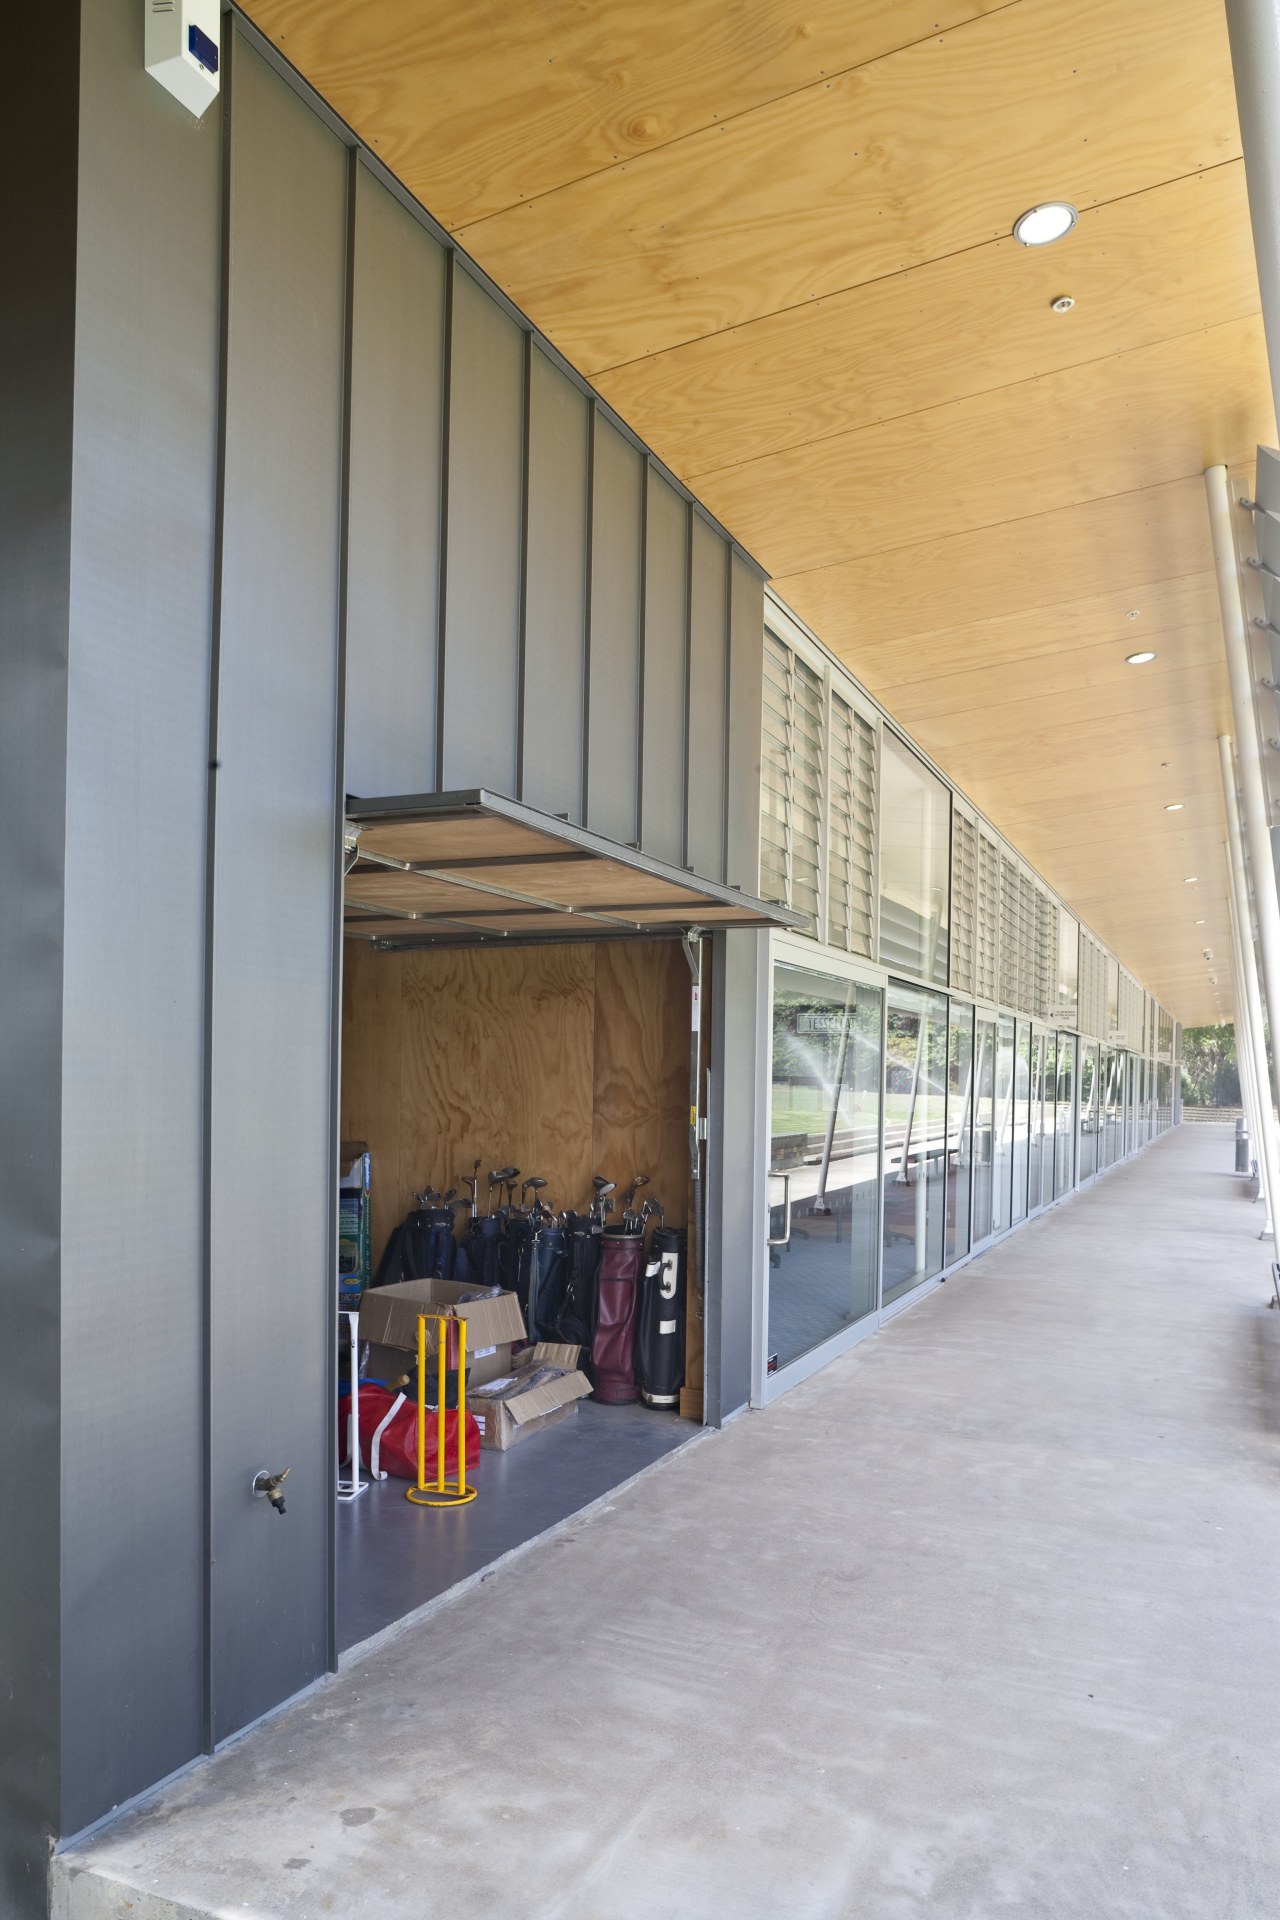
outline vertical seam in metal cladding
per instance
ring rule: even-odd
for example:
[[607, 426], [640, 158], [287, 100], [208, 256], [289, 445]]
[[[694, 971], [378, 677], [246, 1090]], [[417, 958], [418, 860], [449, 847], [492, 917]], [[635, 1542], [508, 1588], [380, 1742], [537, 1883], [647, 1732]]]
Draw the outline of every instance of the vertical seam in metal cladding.
[[731, 703], [733, 660], [734, 569], [732, 544], [726, 541], [724, 547], [725, 581], [724, 612], [724, 669], [722, 695], [721, 839], [720, 873], [716, 877], [725, 884], [729, 884], [729, 862], [732, 740], [731, 731]]
[[637, 736], [635, 802], [636, 844], [639, 849], [644, 847], [645, 687], [646, 679], [648, 528], [648, 510], [651, 479], [651, 462], [646, 458], [642, 466], [639, 539], [640, 549], [638, 604], [638, 658], [636, 682], [636, 720]]
[[202, 1269], [201, 1273], [202, 1487], [204, 1562], [202, 1572], [202, 1749], [209, 1754], [214, 1748], [212, 1453], [212, 1102], [214, 1034], [215, 896], [220, 682], [225, 526], [231, 259], [231, 187], [232, 103], [237, 32], [229, 33], [221, 87], [222, 144], [221, 167], [220, 298], [213, 582], [212, 586], [208, 758], [205, 843], [204, 936], [204, 1026], [202, 1108]]
[[[334, 779], [334, 883], [331, 955], [331, 990], [329, 1164], [332, 1189], [328, 1268], [335, 1281], [338, 1267], [337, 1185], [340, 1155], [341, 1033], [342, 1022], [346, 705], [347, 668], [356, 225], [358, 197], [359, 151], [353, 146], [348, 156], [343, 375], [339, 488], [338, 594], [335, 675]], [[328, 1444], [326, 1528], [326, 1668], [332, 1673], [338, 1666], [337, 1623], [337, 1315], [326, 1307], [327, 1364], [334, 1424]]]
[[456, 249], [448, 247], [445, 258], [440, 448], [440, 478], [436, 655], [436, 689], [434, 785], [437, 792], [444, 790], [444, 752], [449, 495], [451, 418], [452, 350], [456, 259]]
[[692, 743], [692, 617], [694, 542], [694, 513], [692, 503], [686, 500], [685, 557], [684, 657], [684, 705], [681, 843], [681, 864], [687, 868], [689, 864], [689, 796]]
[[526, 673], [529, 555], [532, 359], [534, 347], [532, 331], [526, 328], [524, 332], [519, 581], [519, 603], [517, 643], [516, 795], [520, 800], [524, 799], [526, 712]]
[[584, 602], [583, 672], [581, 704], [581, 787], [580, 808], [582, 825], [590, 825], [590, 721], [593, 596], [596, 428], [597, 408], [593, 398], [588, 412], [587, 482], [586, 489], [586, 520], [584, 554], [585, 593]]

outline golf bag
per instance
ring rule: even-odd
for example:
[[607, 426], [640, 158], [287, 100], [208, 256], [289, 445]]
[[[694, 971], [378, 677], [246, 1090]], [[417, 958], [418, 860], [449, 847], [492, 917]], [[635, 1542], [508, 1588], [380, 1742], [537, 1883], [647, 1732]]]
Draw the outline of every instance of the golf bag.
[[635, 1375], [640, 1396], [647, 1406], [666, 1408], [676, 1407], [684, 1376], [687, 1260], [688, 1235], [683, 1229], [655, 1228], [640, 1291], [635, 1340]]
[[503, 1217], [501, 1237], [499, 1241], [497, 1282], [504, 1290], [516, 1293], [522, 1313], [528, 1322], [529, 1283], [534, 1233], [526, 1214], [514, 1212]]
[[600, 1230], [587, 1214], [566, 1215], [567, 1265], [564, 1291], [555, 1322], [553, 1338], [562, 1343], [576, 1345], [588, 1353], [595, 1333], [597, 1290], [602, 1238]]
[[644, 1235], [626, 1233], [619, 1229], [607, 1229], [602, 1233], [595, 1327], [588, 1370], [596, 1400], [618, 1405], [637, 1399], [634, 1347], [639, 1284], [644, 1265]]
[[456, 1247], [453, 1231], [454, 1217], [451, 1207], [438, 1206], [414, 1209], [391, 1234], [373, 1282], [375, 1287], [411, 1280], [434, 1278], [451, 1279], [454, 1274]]
[[526, 1326], [530, 1338], [535, 1341], [555, 1341], [558, 1337], [557, 1324], [565, 1294], [569, 1268], [568, 1234], [563, 1227], [541, 1227], [533, 1238], [530, 1249], [527, 1300], [524, 1304]]
[[472, 1217], [466, 1236], [457, 1249], [453, 1277], [460, 1282], [488, 1288], [501, 1285], [500, 1268], [500, 1248], [503, 1222], [498, 1215]]

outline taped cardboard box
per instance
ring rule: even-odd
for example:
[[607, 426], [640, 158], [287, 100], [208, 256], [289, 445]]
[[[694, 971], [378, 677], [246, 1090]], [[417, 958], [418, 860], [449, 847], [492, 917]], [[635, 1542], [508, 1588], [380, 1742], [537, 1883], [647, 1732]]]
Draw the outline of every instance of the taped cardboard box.
[[507, 1377], [494, 1380], [472, 1392], [467, 1405], [480, 1427], [482, 1448], [504, 1451], [535, 1433], [562, 1422], [574, 1412], [578, 1401], [591, 1393], [591, 1383], [578, 1368], [579, 1348], [543, 1342], [521, 1355]]
[[[423, 1311], [451, 1311], [466, 1322], [467, 1363], [471, 1388], [510, 1374], [512, 1343], [525, 1339], [525, 1327], [516, 1295], [504, 1292], [494, 1297], [467, 1301], [462, 1296], [473, 1290], [462, 1283], [437, 1279], [407, 1281], [369, 1289], [361, 1299], [360, 1336], [376, 1347], [394, 1349], [416, 1357], [418, 1337], [418, 1315]], [[436, 1349], [436, 1325], [427, 1322], [427, 1355], [433, 1356]]]

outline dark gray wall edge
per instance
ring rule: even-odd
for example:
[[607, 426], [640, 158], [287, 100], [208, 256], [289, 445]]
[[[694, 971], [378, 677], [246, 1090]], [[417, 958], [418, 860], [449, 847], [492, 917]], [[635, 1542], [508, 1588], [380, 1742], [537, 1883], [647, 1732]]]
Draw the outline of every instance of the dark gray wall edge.
[[49, 1848], [60, 1824], [59, 1728], [61, 1679], [58, 1623], [61, 1510], [60, 1361], [63, 918], [79, 95], [79, 7], [46, 13], [22, 8], [9, 19], [0, 89], [0, 247], [7, 285], [0, 306], [0, 793], [6, 829], [0, 839], [0, 1065], [0, 1224], [5, 1254], [0, 1280], [5, 1332], [0, 1343], [0, 1436], [5, 1464], [5, 1552], [0, 1562], [0, 1909], [16, 1916], [43, 1914]]

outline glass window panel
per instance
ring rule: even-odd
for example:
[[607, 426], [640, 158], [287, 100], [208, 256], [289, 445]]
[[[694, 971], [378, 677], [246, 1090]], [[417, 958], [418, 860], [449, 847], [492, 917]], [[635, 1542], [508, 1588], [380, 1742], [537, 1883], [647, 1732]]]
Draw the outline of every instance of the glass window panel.
[[858, 1321], [876, 1307], [882, 995], [880, 991], [797, 966], [778, 963], [774, 970], [770, 1175], [770, 1240], [786, 1237], [786, 1193], [790, 1192], [790, 1233], [785, 1244], [769, 1248], [768, 1345], [770, 1371], [781, 1368]]
[[1026, 1022], [1019, 1022], [1015, 1054], [1015, 1070], [1013, 1120], [1013, 1170], [1012, 1219], [1015, 1224], [1026, 1218], [1028, 1205], [1029, 1137], [1031, 1073], [1031, 1028]]
[[975, 1047], [975, 1101], [973, 1147], [973, 1239], [975, 1246], [991, 1236], [994, 1222], [993, 1198], [994, 1104], [996, 1033], [994, 1020], [979, 1016], [976, 1022]]
[[1012, 1170], [1013, 1166], [1014, 1046], [1014, 1019], [1003, 1015], [998, 1018], [995, 1081], [994, 1198], [993, 1203], [994, 1230], [999, 1233], [1011, 1225]]
[[1060, 1032], [1058, 1039], [1054, 1193], [1058, 1198], [1071, 1190], [1075, 1177], [1075, 1079], [1074, 1070], [1075, 1048], [1074, 1036]]
[[1056, 1014], [1059, 1021], [1073, 1027], [1077, 1024], [1079, 993], [1079, 921], [1060, 909], [1058, 929]]
[[1099, 1108], [1099, 1048], [1095, 1045], [1081, 1043], [1080, 1096], [1079, 1178], [1082, 1182], [1092, 1177], [1097, 1172], [1100, 1123]]
[[952, 1002], [948, 1017], [947, 1177], [945, 1248], [945, 1263], [949, 1266], [969, 1252], [972, 1173], [972, 1129], [974, 1090], [974, 1007]]
[[883, 729], [881, 757], [880, 904], [880, 962], [942, 987], [948, 983], [948, 916], [950, 844], [950, 794], [946, 786], [888, 730]]
[[946, 1093], [948, 1070], [947, 1002], [941, 996], [892, 984], [888, 990], [885, 1077], [885, 1155], [882, 1296], [885, 1305], [941, 1271], [943, 1261], [947, 1151]]
[[1044, 1037], [1044, 1090], [1042, 1110], [1043, 1143], [1041, 1169], [1040, 1202], [1041, 1206], [1050, 1204], [1054, 1197], [1054, 1179], [1056, 1114], [1057, 1050], [1057, 1034], [1049, 1031]]
[[1028, 1211], [1034, 1213], [1041, 1205], [1041, 1174], [1044, 1127], [1043, 1105], [1044, 1091], [1045, 1038], [1042, 1030], [1033, 1030], [1031, 1038], [1028, 1157]]

